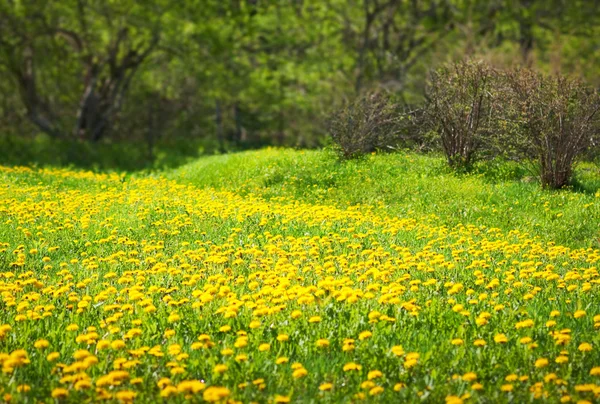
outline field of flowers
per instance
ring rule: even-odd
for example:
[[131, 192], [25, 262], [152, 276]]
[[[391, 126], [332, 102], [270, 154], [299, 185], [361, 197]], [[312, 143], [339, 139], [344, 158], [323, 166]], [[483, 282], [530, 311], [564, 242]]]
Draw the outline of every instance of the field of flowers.
[[0, 400], [21, 402], [62, 401], [78, 403], [98, 399], [126, 402], [186, 401], [209, 402], [464, 402], [592, 402], [600, 400], [600, 250], [572, 249], [536, 240], [522, 232], [464, 225], [448, 228], [422, 218], [388, 216], [367, 206], [343, 208], [204, 189], [149, 175], [135, 177], [64, 170], [1, 167], [0, 172]]

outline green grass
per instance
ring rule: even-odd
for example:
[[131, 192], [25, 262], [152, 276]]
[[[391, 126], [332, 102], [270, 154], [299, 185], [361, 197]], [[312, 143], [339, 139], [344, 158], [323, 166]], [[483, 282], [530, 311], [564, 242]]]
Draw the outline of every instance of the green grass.
[[339, 162], [330, 151], [265, 150], [202, 158], [180, 168], [148, 172], [99, 174], [71, 169], [0, 168], [0, 397], [19, 402], [86, 402], [104, 398], [116, 403], [135, 396], [137, 402], [210, 402], [218, 392], [241, 402], [359, 402], [461, 402], [472, 403], [577, 400], [598, 400], [600, 370], [599, 249], [571, 249], [551, 244], [592, 247], [598, 232], [597, 167], [589, 163], [578, 166], [577, 191], [544, 192], [517, 164], [494, 162], [478, 166], [471, 175], [455, 175], [447, 170], [441, 157], [411, 154], [373, 155], [357, 161]]
[[362, 204], [375, 206], [378, 210], [394, 216], [424, 217], [450, 227], [460, 223], [498, 228], [506, 232], [513, 230], [529, 233], [533, 237], [571, 247], [598, 247], [600, 243], [600, 200], [597, 193], [600, 183], [600, 167], [591, 163], [582, 163], [577, 166], [575, 188], [558, 191], [543, 190], [535, 179], [517, 164], [497, 161], [478, 164], [472, 174], [458, 175], [448, 170], [443, 159], [439, 156], [408, 153], [373, 155], [354, 161], [340, 162], [331, 151], [303, 151], [267, 149], [220, 156], [205, 157], [166, 173], [167, 177], [197, 186], [233, 190], [241, 194], [256, 194], [268, 198], [284, 198], [312, 203], [342, 206]]

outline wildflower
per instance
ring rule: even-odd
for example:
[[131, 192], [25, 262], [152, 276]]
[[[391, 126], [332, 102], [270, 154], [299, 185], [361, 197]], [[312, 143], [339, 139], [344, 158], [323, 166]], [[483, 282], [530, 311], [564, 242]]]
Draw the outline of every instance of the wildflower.
[[401, 356], [404, 355], [405, 351], [404, 351], [403, 347], [398, 345], [399, 346], [394, 346], [391, 348], [391, 352], [395, 355], [397, 356]]
[[373, 396], [381, 394], [384, 390], [384, 388], [380, 386], [375, 386], [369, 390], [369, 395]]
[[54, 361], [60, 357], [60, 353], [56, 352], [51, 352], [53, 353], [48, 354], [46, 358], [47, 360], [47, 361], [51, 362]]
[[559, 364], [563, 364], [568, 362], [568, 357], [564, 355], [559, 355], [555, 360], [555, 362]]
[[398, 392], [402, 390], [402, 389], [406, 387], [407, 386], [403, 383], [396, 383], [393, 388], [394, 391]]
[[117, 350], [125, 348], [126, 345], [124, 341], [122, 340], [114, 340], [116, 341], [112, 341], [111, 344], [110, 343], [112, 349]]
[[220, 374], [224, 373], [228, 370], [228, 366], [224, 364], [217, 364], [213, 369], [214, 372]]
[[372, 332], [368, 331], [364, 331], [360, 333], [358, 339], [360, 340], [364, 340], [369, 338], [373, 335]]
[[369, 380], [371, 380], [382, 377], [383, 375], [384, 374], [380, 371], [378, 370], [368, 371], [367, 378]]
[[477, 377], [476, 373], [472, 372], [468, 372], [463, 375], [462, 378], [464, 381], [469, 382], [475, 381], [477, 378]]
[[217, 402], [222, 400], [230, 395], [230, 392], [227, 388], [223, 387], [212, 386], [204, 390], [203, 397], [204, 400], [210, 402]]
[[196, 394], [205, 389], [205, 384], [197, 380], [184, 380], [177, 385], [177, 391], [181, 393]]
[[445, 399], [446, 404], [463, 404], [464, 401], [459, 397], [457, 396], [452, 395], [448, 395]]
[[110, 347], [111, 344], [110, 341], [106, 340], [101, 340], [96, 343], [96, 347], [98, 350], [102, 350], [107, 348]]
[[494, 340], [496, 343], [503, 344], [507, 342], [508, 342], [508, 338], [503, 334], [497, 334], [494, 338]]
[[161, 397], [166, 398], [167, 398], [176, 394], [177, 394], [178, 391], [176, 387], [174, 386], [168, 385], [170, 386], [166, 386], [161, 390], [160, 395]]
[[293, 371], [292, 376], [297, 379], [305, 376], [309, 373], [308, 372], [305, 368], [300, 368]]
[[547, 366], [549, 362], [548, 361], [548, 360], [544, 358], [541, 358], [536, 360], [535, 365], [536, 368], [542, 368]]
[[161, 378], [157, 383], [158, 387], [162, 389], [163, 389], [167, 386], [171, 385], [171, 380], [168, 378]]
[[69, 394], [68, 390], [64, 388], [54, 388], [56, 389], [52, 390], [51, 395], [54, 398], [59, 399], [66, 398]]
[[367, 380], [369, 381], [365, 381], [360, 384], [360, 388], [366, 390], [368, 390], [375, 386], [375, 383], [371, 381]]
[[38, 349], [42, 349], [46, 348], [50, 345], [48, 341], [44, 339], [39, 339], [41, 340], [37, 340], [34, 344], [34, 347]]
[[320, 385], [319, 388], [320, 391], [329, 391], [333, 388], [333, 384], [331, 383], [324, 383]]
[[127, 390], [118, 391], [115, 395], [117, 399], [123, 402], [132, 402], [135, 398], [137, 395], [137, 393], [133, 391]]
[[529, 319], [519, 322], [517, 322], [515, 326], [516, 329], [526, 328], [530, 328], [534, 326], [534, 324], [533, 320]]
[[343, 370], [345, 372], [354, 371], [352, 370], [360, 371], [362, 368], [362, 366], [353, 362], [351, 362], [344, 365]]

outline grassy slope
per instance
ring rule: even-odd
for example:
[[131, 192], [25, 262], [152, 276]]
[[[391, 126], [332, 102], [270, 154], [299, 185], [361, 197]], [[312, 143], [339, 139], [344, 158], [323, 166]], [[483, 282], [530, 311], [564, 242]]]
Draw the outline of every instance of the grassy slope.
[[[32, 365], [0, 378], [0, 386], [24, 401], [15, 389], [20, 383], [32, 385], [31, 397], [47, 397], [63, 375], [43, 356], [51, 350], [61, 351], [61, 361], [72, 364], [74, 352], [85, 347], [65, 328], [73, 322], [86, 335], [92, 325], [108, 340], [127, 339], [127, 348], [179, 345], [191, 356], [183, 361], [190, 375], [171, 376], [168, 367], [172, 355], [159, 360], [146, 354], [132, 374], [144, 378], [136, 388], [126, 384], [114, 390], [132, 389], [138, 393], [137, 402], [156, 402], [159, 392], [157, 381], [170, 375], [175, 382], [201, 376], [210, 386], [227, 385], [235, 398], [248, 402], [287, 393], [299, 402], [315, 402], [321, 382], [334, 383], [328, 402], [347, 402], [373, 368], [385, 373], [385, 393], [369, 402], [423, 402], [442, 402], [446, 395], [468, 392], [468, 384], [448, 377], [474, 370], [484, 386], [475, 402], [530, 402], [530, 387], [552, 371], [568, 381], [570, 393], [576, 384], [593, 381], [590, 368], [597, 365], [598, 329], [591, 320], [597, 315], [598, 286], [587, 281], [596, 276], [596, 253], [563, 254], [562, 249], [538, 249], [522, 239], [475, 231], [449, 232], [406, 224], [388, 233], [395, 224], [351, 212], [288, 204], [293, 198], [318, 203], [374, 205], [381, 213], [416, 217], [437, 214], [435, 221], [449, 223], [480, 223], [508, 230], [514, 228], [528, 229], [528, 220], [540, 223], [532, 231], [542, 237], [576, 246], [573, 234], [583, 234], [580, 244], [589, 243], [597, 233], [598, 211], [595, 194], [569, 191], [554, 193], [541, 191], [510, 166], [482, 167], [478, 175], [456, 177], [446, 171], [440, 158], [412, 155], [372, 156], [363, 161], [342, 163], [326, 152], [260, 151], [201, 159], [181, 169], [159, 173], [202, 186], [283, 199], [284, 203], [264, 203], [180, 186], [136, 173], [135, 178], [57, 170], [0, 172], [0, 266], [16, 273], [4, 276], [5, 287], [14, 290], [14, 304], [1, 306], [0, 323], [13, 326], [0, 352], [28, 348]], [[230, 286], [239, 300], [244, 296], [278, 306], [286, 289], [317, 287], [315, 304], [304, 305], [296, 291], [284, 310], [262, 318], [259, 329], [249, 326], [258, 316], [248, 305], [231, 319], [219, 314], [234, 301], [227, 293], [218, 293], [215, 284]], [[556, 329], [572, 329], [568, 366], [555, 364], [554, 359], [565, 347], [556, 345], [546, 323], [554, 309], [560, 311]], [[124, 316], [116, 323], [106, 307], [131, 302], [134, 282], [157, 311], [120, 309]], [[248, 330], [250, 360], [241, 365], [221, 355], [221, 348], [234, 346], [238, 330]], [[397, 344], [422, 356], [412, 372], [399, 372], [399, 363], [389, 349]], [[54, 304], [54, 316], [35, 322], [16, 320], [22, 308]], [[373, 296], [348, 303], [339, 300], [332, 278], [359, 291], [371, 290]], [[88, 372], [95, 380], [113, 368], [118, 353], [111, 349], [96, 353], [100, 363]], [[290, 367], [274, 368], [274, 355], [284, 356], [309, 368], [310, 377], [294, 380]], [[508, 396], [499, 390], [509, 374], [531, 375], [530, 383], [515, 384], [515, 392]], [[357, 340], [357, 350], [345, 355], [340, 349], [345, 338], [356, 338], [366, 329], [374, 332], [368, 340]], [[219, 348], [209, 351], [191, 349], [201, 332], [210, 334]], [[578, 170], [582, 187], [594, 188], [594, 166], [583, 166]], [[265, 378], [266, 390], [236, 388], [239, 382]], [[350, 360], [364, 365], [363, 375], [350, 375], [340, 369]], [[95, 390], [69, 392], [69, 402], [84, 402]], [[49, 339], [50, 348], [41, 355], [30, 344], [40, 338]], [[367, 314], [377, 310], [396, 320], [371, 323]], [[404, 285], [397, 293], [398, 303], [380, 302], [396, 284]], [[485, 312], [494, 312], [487, 328], [476, 326], [475, 317]], [[404, 304], [414, 299], [422, 309], [418, 316], [411, 315]], [[323, 337], [331, 340], [331, 350], [319, 351], [314, 343]], [[102, 327], [109, 317], [121, 330], [109, 335]], [[534, 337], [538, 349], [523, 349], [522, 336]], [[69, 308], [88, 297], [94, 302], [81, 312]], [[537, 267], [560, 278], [528, 277]], [[214, 365], [227, 362], [231, 368], [222, 377], [214, 372]], [[215, 297], [196, 308], [200, 289]], [[535, 327], [519, 329], [514, 325], [526, 318], [535, 320]], [[373, 258], [354, 253], [357, 238]], [[551, 360], [549, 367], [540, 370], [534, 365], [542, 356]], [[123, 335], [140, 326], [141, 338], [130, 340]], [[582, 341], [594, 345], [591, 354], [577, 351]], [[290, 342], [282, 346], [275, 338], [280, 332], [290, 335]], [[472, 348], [476, 337], [489, 341], [485, 349]], [[305, 316], [291, 323], [291, 311], [300, 308]], [[391, 388], [399, 380], [408, 386], [397, 395]], [[505, 346], [494, 341], [501, 332], [511, 339]], [[461, 293], [449, 293], [453, 282], [465, 286]], [[473, 314], [458, 313], [455, 303], [469, 307]], [[587, 316], [578, 321], [571, 313], [587, 309]], [[32, 281], [43, 282], [45, 293], [33, 289]], [[262, 353], [258, 347], [268, 341], [274, 350]], [[308, 323], [312, 315], [323, 316], [323, 322]], [[548, 385], [556, 402], [559, 387]], [[221, 326], [233, 326], [233, 332], [219, 332]], [[23, 266], [10, 264], [21, 255]], [[491, 212], [510, 208], [510, 215]], [[290, 254], [295, 263], [279, 259]], [[39, 294], [35, 306], [28, 299]], [[168, 340], [166, 330], [177, 329]], [[467, 343], [454, 346], [454, 338]], [[578, 233], [568, 226], [581, 225]], [[441, 265], [440, 257], [453, 265]], [[175, 312], [181, 320], [169, 320]], [[321, 237], [332, 232], [331, 241]]]
[[315, 203], [340, 205], [353, 204], [370, 204], [391, 215], [418, 217], [428, 216], [430, 220], [450, 226], [460, 223], [481, 225], [500, 228], [504, 231], [517, 230], [570, 247], [598, 247], [600, 243], [600, 194], [595, 193], [600, 185], [600, 168], [588, 163], [579, 165], [577, 169], [577, 190], [546, 191], [516, 166], [504, 163], [489, 163], [479, 166], [473, 175], [455, 175], [446, 169], [442, 158], [408, 153], [369, 156], [360, 161], [340, 162], [328, 151], [302, 151], [269, 149], [203, 158], [167, 173], [168, 177], [202, 187], [224, 188], [244, 194], [249, 193], [261, 195], [267, 198], [280, 197]]

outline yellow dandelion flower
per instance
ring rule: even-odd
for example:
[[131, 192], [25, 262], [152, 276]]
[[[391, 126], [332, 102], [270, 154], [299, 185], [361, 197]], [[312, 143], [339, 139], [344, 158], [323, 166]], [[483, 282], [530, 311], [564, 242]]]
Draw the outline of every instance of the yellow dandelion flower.
[[41, 340], [37, 340], [34, 344], [34, 347], [38, 349], [43, 349], [47, 348], [50, 344], [49, 341], [48, 341], [44, 339], [39, 339]]
[[494, 340], [496, 343], [503, 344], [509, 341], [505, 334], [497, 334], [494, 338]]
[[462, 377], [463, 380], [467, 382], [471, 382], [476, 380], [477, 378], [477, 377], [476, 373], [472, 372], [466, 372]]
[[224, 373], [228, 370], [228, 366], [224, 364], [218, 364], [214, 366], [213, 371], [216, 373], [220, 374]]
[[383, 375], [383, 373], [381, 371], [377, 370], [373, 370], [368, 372], [367, 377], [368, 380], [371, 380], [382, 377]]
[[333, 386], [333, 384], [331, 383], [324, 383], [320, 385], [319, 388], [320, 391], [328, 391], [332, 390]]
[[51, 396], [54, 398], [60, 399], [65, 398], [69, 395], [69, 391], [67, 389], [63, 388], [55, 388], [53, 391], [52, 389]]

